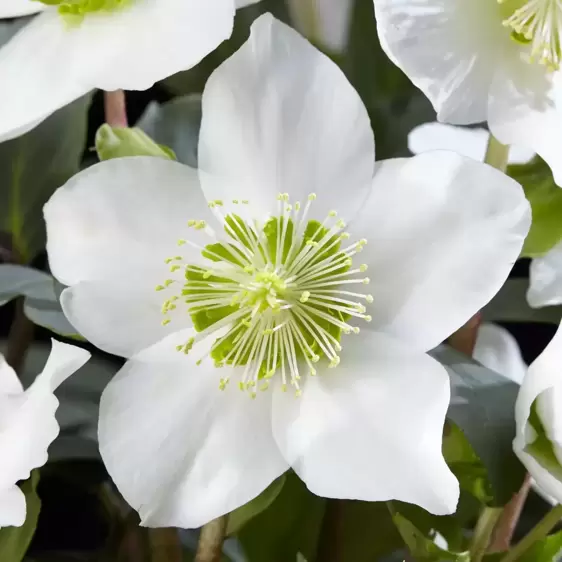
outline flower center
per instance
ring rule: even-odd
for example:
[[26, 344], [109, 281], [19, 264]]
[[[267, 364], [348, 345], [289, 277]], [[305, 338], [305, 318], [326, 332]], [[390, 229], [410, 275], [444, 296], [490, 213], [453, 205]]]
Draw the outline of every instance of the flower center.
[[90, 13], [101, 12], [111, 12], [119, 10], [132, 3], [133, 0], [37, 0], [48, 5], [56, 5], [60, 14], [66, 19], [73, 23], [80, 23], [85, 16]]
[[562, 31], [562, 0], [498, 0], [501, 6], [501, 10], [504, 17], [503, 25], [512, 29], [512, 38], [519, 43], [530, 46], [530, 62], [538, 61], [552, 71], [559, 70], [562, 53], [561, 35]]
[[209, 337], [215, 339], [209, 351], [197, 361], [212, 360], [216, 367], [240, 367], [221, 379], [219, 387], [224, 391], [233, 375], [237, 378], [239, 388], [255, 398], [257, 390], [266, 390], [273, 376], [281, 377], [281, 388], [286, 391], [289, 383], [300, 396], [300, 381], [303, 374], [317, 375], [315, 364], [323, 360], [332, 368], [339, 364], [342, 334], [358, 334], [359, 328], [348, 323], [353, 319], [371, 320], [363, 303], [372, 303], [372, 296], [351, 290], [354, 285], [367, 285], [370, 279], [358, 275], [367, 270], [366, 264], [353, 268], [353, 257], [366, 245], [366, 239], [345, 245], [350, 236], [334, 210], [321, 222], [307, 218], [316, 196], [312, 193], [303, 207], [298, 201], [292, 206], [286, 193], [278, 196], [278, 214], [261, 223], [250, 215], [248, 201], [232, 201], [242, 212], [222, 214], [223, 201], [214, 201], [208, 204], [223, 226], [224, 233], [214, 233], [204, 221], [190, 220], [187, 225], [210, 236], [211, 243], [202, 247], [187, 239], [179, 239], [178, 246], [190, 245], [200, 250], [202, 259], [199, 264], [185, 263], [181, 255], [166, 259], [172, 273], [181, 273], [181, 279], [169, 279], [157, 287], [158, 291], [168, 290], [181, 281], [181, 293], [169, 297], [163, 304], [164, 325], [171, 322], [180, 301], [185, 303], [197, 334], [176, 349], [186, 354], [194, 351], [198, 343]]

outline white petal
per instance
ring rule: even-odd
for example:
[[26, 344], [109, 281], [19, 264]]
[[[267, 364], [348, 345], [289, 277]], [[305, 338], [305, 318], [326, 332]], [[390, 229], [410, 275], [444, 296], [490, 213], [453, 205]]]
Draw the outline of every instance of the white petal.
[[479, 328], [473, 355], [473, 357], [483, 365], [519, 384], [521, 384], [527, 371], [527, 367], [522, 357], [520, 348], [516, 340], [509, 331], [499, 325], [488, 323], [484, 323]]
[[0, 457], [3, 461], [0, 465], [0, 489], [4, 489], [20, 480], [27, 479], [32, 469], [42, 466], [47, 461], [47, 449], [59, 432], [59, 427], [55, 417], [58, 401], [53, 392], [64, 380], [83, 365], [90, 358], [90, 353], [80, 348], [53, 340], [51, 353], [42, 373], [37, 378], [28, 390], [17, 395], [2, 396], [2, 422], [3, 430], [0, 434]]
[[562, 149], [562, 76], [558, 72], [552, 80], [542, 65], [525, 63], [520, 61], [516, 62], [500, 70], [494, 81], [491, 93], [488, 122], [491, 131], [503, 144], [515, 144], [528, 147], [540, 155], [550, 166], [557, 184], [562, 186], [562, 160], [560, 156]]
[[533, 259], [530, 268], [530, 285], [527, 295], [527, 299], [530, 306], [534, 308], [538, 308], [546, 306], [562, 304], [562, 242], [555, 246], [543, 256]]
[[314, 209], [321, 221], [330, 209], [335, 208], [344, 216], [350, 216], [360, 207], [369, 188], [374, 166], [374, 142], [368, 116], [362, 101], [337, 66], [292, 29], [275, 19], [267, 13], [254, 22], [249, 41], [214, 72], [207, 83], [203, 96], [203, 118], [199, 146], [199, 165], [207, 174], [200, 180], [208, 199], [248, 199], [253, 207], [265, 212], [276, 208], [276, 194], [287, 191], [293, 200], [303, 200], [313, 191], [319, 195]]
[[438, 114], [439, 120], [459, 124], [468, 124], [486, 120], [489, 89], [504, 48], [509, 46], [510, 38], [502, 26], [502, 19], [497, 2], [485, 0], [436, 0], [432, 1], [406, 0], [374, 0], [375, 12], [379, 37], [383, 48], [388, 55], [424, 93], [429, 98]]
[[[10, 18], [23, 16], [37, 13], [46, 9], [46, 5], [40, 2], [32, 0], [2, 0], [0, 7], [0, 18]], [[2, 526], [0, 522], [0, 527]]]
[[462, 325], [494, 296], [503, 284], [519, 254], [531, 221], [530, 207], [519, 184], [491, 167], [450, 152], [435, 151], [411, 158], [384, 161], [378, 165], [373, 184], [373, 191], [359, 218], [350, 228], [354, 236], [367, 238], [368, 243], [359, 258], [367, 264], [372, 272], [368, 291], [375, 299], [368, 309], [373, 321], [368, 326], [374, 330], [387, 332], [425, 351], [436, 346]]
[[187, 219], [207, 220], [212, 223], [213, 217], [199, 187], [196, 172], [185, 165], [159, 158], [136, 157], [110, 160], [91, 167], [76, 175], [54, 194], [44, 209], [47, 231], [47, 247], [51, 269], [55, 277], [64, 284], [70, 285], [83, 281], [99, 281], [130, 280], [131, 284], [154, 288], [155, 284], [164, 281], [169, 274], [163, 259], [177, 255], [199, 258], [201, 254], [189, 246], [177, 248], [177, 240], [184, 237], [205, 244], [210, 241], [203, 233], [187, 228]]
[[26, 502], [24, 493], [16, 486], [14, 485], [0, 491], [0, 528], [10, 526], [21, 526], [24, 524], [26, 517]]
[[125, 9], [114, 12], [90, 14], [80, 25], [68, 26], [53, 7], [36, 18], [0, 50], [0, 76], [9, 78], [9, 82], [0, 91], [0, 139], [5, 140], [17, 135], [25, 127], [44, 119], [51, 113], [94, 88], [113, 90], [121, 88], [129, 90], [143, 90], [152, 86], [155, 82], [193, 66], [231, 34], [235, 7], [232, 0], [138, 0]]
[[[445, 124], [437, 122], [429, 122], [416, 127], [408, 134], [408, 148], [414, 155], [433, 150], [450, 150], [482, 162], [484, 159], [489, 139], [489, 132], [481, 128], [469, 128]], [[533, 151], [523, 147], [511, 146], [509, 154], [509, 163], [518, 164], [528, 163], [536, 155]]]
[[4, 356], [0, 352], [0, 394], [17, 394], [23, 391], [23, 388], [17, 375], [10, 365], [6, 361]]
[[[191, 320], [185, 309], [174, 311], [164, 316], [161, 309], [164, 301], [169, 295], [155, 291], [154, 286], [143, 287], [116, 279], [112, 281], [82, 282], [63, 291], [61, 298], [61, 305], [66, 316], [79, 333], [99, 348], [112, 354], [128, 357], [155, 343], [171, 333], [191, 326]], [[161, 325], [164, 318], [172, 320], [167, 326]]]
[[416, 504], [436, 515], [455, 512], [459, 494], [458, 482], [446, 465], [441, 452], [443, 427], [450, 396], [450, 384], [445, 369], [436, 361], [424, 354], [417, 352], [382, 334], [365, 331], [344, 341], [340, 365], [335, 369], [325, 369], [319, 376], [307, 378], [300, 399], [283, 392], [274, 393], [273, 424], [275, 437], [283, 454], [312, 492], [320, 496], [374, 501], [399, 500]]
[[175, 350], [176, 345], [184, 343], [194, 332], [188, 330], [174, 334], [132, 358], [109, 384], [102, 397], [99, 428], [100, 450], [108, 471], [128, 503], [139, 511], [143, 525], [156, 527], [160, 526], [197, 527], [246, 503], [257, 495], [287, 468], [273, 440], [271, 426], [271, 395], [265, 392], [252, 401], [233, 384], [224, 391], [219, 391], [219, 380], [228, 374], [226, 368], [216, 370], [208, 359], [199, 368], [194, 363], [205, 351], [205, 342], [195, 347], [188, 356]]
[[515, 414], [517, 429], [517, 433], [514, 443], [514, 449], [541, 489], [562, 503], [562, 482], [553, 476], [530, 455], [523, 451], [525, 447], [534, 441], [536, 435], [529, 423], [529, 417], [533, 403], [537, 400], [537, 409], [546, 434], [562, 464], [562, 457], [559, 453], [562, 447], [562, 379], [560, 375], [560, 366], [562, 362], [562, 327], [559, 327], [554, 337], [542, 353], [531, 365], [521, 387], [516, 404]]
[[347, 45], [350, 29], [352, 10], [354, 6], [353, 0], [288, 0], [288, 7], [294, 27], [306, 36], [321, 44], [330, 51], [337, 53], [344, 51]]

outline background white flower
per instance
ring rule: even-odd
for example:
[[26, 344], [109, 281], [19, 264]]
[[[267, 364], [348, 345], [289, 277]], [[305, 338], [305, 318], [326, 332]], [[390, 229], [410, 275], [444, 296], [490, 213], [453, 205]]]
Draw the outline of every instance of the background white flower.
[[[450, 150], [479, 161], [483, 161], [490, 135], [486, 129], [480, 128], [471, 128], [446, 124], [437, 122], [427, 122], [416, 127], [408, 134], [408, 148], [414, 155], [433, 150]], [[535, 155], [533, 151], [523, 147], [511, 146], [509, 153], [509, 164], [525, 164], [531, 161]]]
[[11, 18], [33, 14], [41, 11], [45, 9], [46, 5], [38, 1], [28, 0], [2, 0], [0, 7], [0, 18]]
[[[180, 71], [194, 66], [231, 34], [236, 7], [255, 2], [245, 0], [135, 0], [131, 0], [125, 7], [112, 11], [100, 11], [86, 14], [82, 22], [69, 24], [58, 12], [58, 6], [48, 6], [0, 49], [0, 141], [16, 137], [33, 128], [55, 111], [93, 89], [98, 88], [109, 91], [118, 89], [143, 90], [150, 88], [154, 83]], [[0, 9], [0, 17], [22, 15], [41, 4], [32, 0], [9, 0], [12, 9]]]
[[531, 365], [521, 387], [516, 406], [517, 435], [514, 441], [514, 450], [540, 488], [555, 499], [558, 503], [562, 503], [562, 379], [560, 375], [562, 363], [562, 328], [559, 327], [556, 334], [544, 351]]
[[530, 306], [536, 308], [562, 304], [562, 242], [560, 242], [545, 254], [532, 260], [530, 268], [530, 283], [527, 298]]
[[[557, 183], [562, 185], [562, 108], [561, 101], [562, 87], [559, 67], [562, 24], [562, 4], [548, 0], [528, 2], [498, 2], [494, 0], [376, 0], [374, 4], [380, 41], [387, 54], [429, 98], [438, 114], [439, 121], [462, 125], [487, 121], [491, 132], [503, 143], [528, 147], [539, 154], [551, 166]], [[518, 26], [509, 19], [517, 7], [531, 15], [529, 21], [537, 22], [530, 41], [515, 40], [513, 33]], [[545, 51], [540, 53], [531, 53], [541, 45]], [[552, 52], [546, 52], [546, 45], [555, 47]], [[524, 25], [520, 30], [524, 34], [528, 30]], [[541, 38], [542, 30], [549, 35]]]
[[[101, 452], [112, 478], [146, 525], [196, 527], [249, 501], [291, 466], [313, 492], [321, 496], [370, 500], [402, 499], [438, 514], [455, 510], [459, 487], [441, 453], [442, 430], [451, 392], [445, 368], [424, 353], [441, 342], [485, 304], [502, 285], [520, 251], [530, 223], [530, 209], [519, 184], [494, 169], [448, 151], [379, 162], [374, 173], [374, 139], [365, 107], [338, 67], [288, 27], [266, 14], [254, 23], [249, 41], [210, 76], [203, 97], [203, 118], [199, 148], [200, 173], [174, 162], [155, 158], [114, 159], [86, 169], [57, 191], [45, 208], [50, 266], [57, 279], [70, 286], [62, 295], [63, 308], [75, 327], [99, 348], [131, 358], [107, 388], [102, 398], [99, 431]], [[253, 355], [232, 365], [206, 351], [223, 349], [206, 333], [225, 321], [224, 330], [241, 330]], [[261, 331], [261, 321], [270, 322], [282, 336], [283, 361], [265, 364], [261, 358], [279, 354], [268, 345], [269, 329]], [[304, 236], [301, 212], [325, 225], [321, 240]], [[349, 249], [329, 250], [327, 245], [346, 241], [341, 220], [348, 222]], [[318, 324], [322, 320], [349, 333], [335, 338]], [[295, 352], [307, 336], [318, 353]], [[294, 226], [286, 246], [282, 227], [289, 216]], [[298, 275], [290, 258], [298, 250], [304, 265]], [[255, 312], [239, 318], [249, 301]], [[328, 257], [307, 263], [306, 255], [321, 257], [325, 251]], [[241, 266], [224, 258], [234, 251]], [[285, 383], [302, 396], [280, 390]], [[203, 245], [215, 260], [202, 258]], [[193, 313], [198, 305], [208, 317]], [[361, 266], [353, 255], [361, 249]]]
[[80, 348], [52, 340], [52, 351], [44, 368], [30, 387], [24, 391], [16, 374], [0, 353], [0, 457], [2, 461], [0, 465], [0, 527], [23, 525], [26, 517], [25, 496], [15, 483], [29, 478], [31, 470], [45, 464], [47, 460], [47, 449], [59, 432], [59, 427], [54, 415], [59, 403], [53, 393], [61, 383], [88, 361], [90, 353]]

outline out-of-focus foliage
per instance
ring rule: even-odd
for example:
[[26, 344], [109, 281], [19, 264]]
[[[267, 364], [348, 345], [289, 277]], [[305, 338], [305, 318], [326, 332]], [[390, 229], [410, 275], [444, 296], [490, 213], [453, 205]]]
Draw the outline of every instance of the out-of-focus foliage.
[[0, 144], [0, 229], [11, 237], [11, 249], [19, 262], [28, 262], [44, 248], [45, 238], [45, 230], [42, 218], [42, 208], [53, 192], [79, 170], [85, 146], [86, 130], [86, 116], [90, 101], [90, 96], [86, 96], [56, 112], [33, 130], [15, 139]]

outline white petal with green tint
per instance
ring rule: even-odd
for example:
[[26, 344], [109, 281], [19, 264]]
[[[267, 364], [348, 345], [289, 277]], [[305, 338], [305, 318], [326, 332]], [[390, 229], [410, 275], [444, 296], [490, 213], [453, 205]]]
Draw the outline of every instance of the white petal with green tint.
[[5, 86], [0, 91], [0, 140], [9, 139], [32, 127], [57, 109], [95, 88], [107, 90], [142, 90], [150, 88], [155, 82], [193, 66], [231, 34], [235, 9], [233, 0], [133, 0], [120, 10], [108, 12], [103, 11], [87, 14], [80, 23], [72, 24], [61, 17], [56, 6], [49, 7], [0, 49], [0, 78]]
[[142, 524], [150, 527], [171, 526], [195, 528], [250, 501], [288, 468], [274, 442], [271, 426], [271, 394], [263, 394], [259, 400], [252, 400], [232, 387], [228, 393], [218, 390], [221, 371], [208, 364], [198, 366], [191, 357], [175, 351], [175, 347], [189, 339], [194, 331], [187, 330], [170, 336], [132, 358], [105, 389], [101, 402], [99, 433], [101, 455], [110, 474], [128, 503], [139, 511]]
[[275, 210], [275, 195], [288, 192], [293, 200], [304, 200], [311, 192], [319, 195], [316, 210], [320, 218], [334, 208], [345, 220], [357, 212], [370, 188], [374, 165], [374, 141], [367, 112], [360, 98], [339, 68], [292, 29], [274, 18], [268, 13], [254, 21], [249, 41], [211, 75], [203, 95], [203, 116], [199, 146], [199, 165], [206, 175], [201, 178], [203, 188], [208, 199], [247, 199], [251, 201], [255, 212], [265, 213]]
[[323, 497], [380, 501], [395, 499], [414, 503], [437, 515], [455, 512], [459, 493], [458, 483], [444, 461], [441, 450], [442, 432], [450, 395], [449, 379], [445, 370], [437, 361], [381, 333], [363, 331], [360, 335], [345, 341], [341, 365], [336, 371], [327, 370], [306, 379], [301, 399], [296, 400], [290, 395], [278, 392], [274, 393], [273, 422], [275, 438], [284, 456], [312, 492]]

